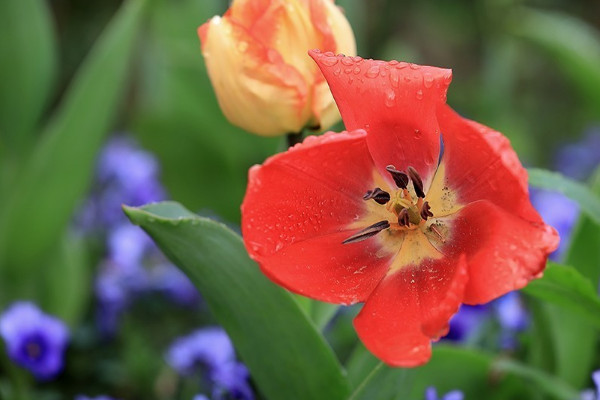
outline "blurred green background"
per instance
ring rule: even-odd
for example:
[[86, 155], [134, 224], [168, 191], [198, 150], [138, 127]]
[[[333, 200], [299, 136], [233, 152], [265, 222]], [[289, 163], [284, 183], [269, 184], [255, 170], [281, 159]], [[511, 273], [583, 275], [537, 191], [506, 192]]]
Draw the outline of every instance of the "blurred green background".
[[[225, 0], [94, 0], [0, 1], [0, 303], [1, 307], [18, 298], [32, 298], [73, 327], [90, 318], [91, 283], [97, 259], [67, 230], [72, 217], [91, 187], [95, 158], [107, 138], [114, 132], [128, 132], [159, 158], [162, 181], [171, 197], [194, 211], [207, 212], [233, 224], [239, 223], [248, 167], [285, 148], [285, 138], [259, 138], [231, 126], [222, 115], [205, 70], [196, 29], [210, 17], [223, 14], [230, 3]], [[588, 128], [600, 125], [600, 3], [596, 0], [480, 0], [401, 1], [397, 0], [338, 0], [355, 31], [359, 56], [382, 59], [393, 59], [450, 68], [455, 72], [447, 101], [463, 115], [497, 129], [508, 136], [526, 166], [550, 167], [555, 150], [582, 137]], [[126, 346], [119, 342], [101, 357], [110, 359], [106, 365], [89, 366], [79, 352], [71, 358], [79, 385], [102, 369], [108, 382], [145, 388], [127, 387], [123, 392], [150, 397], [161, 390], [151, 387], [158, 370], [165, 375], [161, 354], [168, 338], [194, 324], [206, 321], [185, 311], [170, 311], [168, 324], [153, 319], [160, 312], [140, 310], [125, 325]], [[556, 367], [547, 363], [546, 345], [540, 331], [534, 329], [526, 362], [559, 375], [577, 388], [589, 385], [591, 359], [576, 372], [577, 356]], [[347, 355], [356, 339], [347, 314], [335, 335], [339, 353]], [[577, 352], [588, 353], [597, 344], [596, 331], [588, 332]], [[578, 339], [565, 334], [557, 360], [572, 350], [567, 346]], [[473, 375], [485, 380], [478, 363], [486, 364], [479, 354], [472, 357]], [[152, 332], [168, 327], [159, 339], [147, 337], [139, 328]], [[418, 383], [424, 385], [439, 365], [433, 363]], [[554, 321], [535, 321], [538, 330], [561, 325]], [[87, 350], [96, 345], [83, 337], [77, 346]], [[110, 355], [119, 354], [121, 364], [111, 364]], [[454, 377], [440, 379], [451, 389]], [[453, 359], [453, 350], [440, 356]], [[548, 379], [533, 374], [533, 381]], [[341, 123], [331, 130], [343, 130]]]

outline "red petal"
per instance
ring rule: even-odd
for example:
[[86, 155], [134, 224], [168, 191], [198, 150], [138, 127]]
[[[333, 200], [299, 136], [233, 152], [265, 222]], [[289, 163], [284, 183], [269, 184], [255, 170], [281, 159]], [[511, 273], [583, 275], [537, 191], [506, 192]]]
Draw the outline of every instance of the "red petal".
[[397, 367], [412, 367], [420, 365], [428, 361], [431, 355], [431, 340], [436, 340], [448, 332], [448, 322], [451, 316], [458, 311], [467, 279], [465, 258], [461, 256], [456, 258], [446, 258], [426, 261], [417, 267], [407, 267], [383, 279], [369, 298], [354, 322], [358, 335], [369, 350], [387, 364]]
[[452, 230], [452, 244], [446, 248], [466, 253], [469, 267], [469, 281], [466, 289], [464, 302], [470, 304], [478, 304], [490, 301], [508, 292], [524, 287], [530, 280], [540, 277], [545, 267], [548, 254], [558, 247], [558, 236], [555, 230], [542, 222], [529, 222], [487, 201], [477, 201], [463, 208], [456, 216]]
[[438, 163], [440, 134], [436, 116], [436, 108], [438, 104], [445, 102], [447, 89], [451, 79], [451, 70], [390, 61], [367, 60], [357, 57], [331, 56], [325, 53], [313, 51], [308, 52], [318, 64], [328, 82], [347, 129], [365, 129], [369, 134], [367, 138], [369, 149], [381, 174], [392, 183], [391, 179], [385, 171], [386, 166], [392, 164], [403, 171], [410, 165], [416, 168], [423, 178], [427, 187]]
[[500, 133], [476, 122], [464, 118], [459, 115], [448, 106], [444, 105], [438, 111], [438, 117], [442, 131], [444, 146], [444, 153], [442, 161], [445, 167], [447, 185], [456, 191], [459, 203], [466, 204], [478, 200], [485, 199], [515, 214], [531, 221], [541, 222], [540, 217], [532, 206], [529, 199], [527, 183], [527, 173], [521, 164], [508, 139]]
[[[367, 190], [372, 189], [375, 169], [367, 148], [364, 130], [346, 133], [329, 133], [319, 137], [309, 137], [302, 144], [269, 159], [261, 166], [254, 166], [250, 172], [248, 188], [242, 207], [242, 230], [245, 243], [251, 257], [259, 263], [266, 274], [289, 289], [328, 301], [347, 302], [351, 299], [363, 299], [365, 291], [370, 292], [373, 285], [368, 282], [370, 273], [378, 273], [378, 266], [372, 266], [375, 249], [363, 244], [372, 240], [345, 246], [340, 243], [356, 230], [349, 226], [365, 213], [366, 207], [362, 197]], [[363, 273], [354, 273], [365, 266], [370, 267]], [[356, 287], [363, 278], [365, 283]]]
[[270, 279], [292, 291], [318, 300], [347, 305], [365, 301], [388, 271], [390, 263], [390, 257], [382, 257], [377, 255], [381, 248], [376, 237], [357, 243], [344, 245], [341, 243], [351, 235], [352, 231], [344, 231], [299, 241], [283, 248], [272, 255], [256, 257], [256, 261], [261, 265], [263, 271]]

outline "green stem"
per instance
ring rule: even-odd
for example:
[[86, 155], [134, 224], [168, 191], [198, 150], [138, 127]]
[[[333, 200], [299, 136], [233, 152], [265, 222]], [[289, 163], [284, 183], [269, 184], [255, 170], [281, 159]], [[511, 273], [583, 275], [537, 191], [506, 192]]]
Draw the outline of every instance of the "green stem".
[[287, 141], [288, 147], [291, 147], [303, 141], [304, 137], [303, 131], [299, 131], [301, 132], [293, 133], [288, 133], [287, 136]]

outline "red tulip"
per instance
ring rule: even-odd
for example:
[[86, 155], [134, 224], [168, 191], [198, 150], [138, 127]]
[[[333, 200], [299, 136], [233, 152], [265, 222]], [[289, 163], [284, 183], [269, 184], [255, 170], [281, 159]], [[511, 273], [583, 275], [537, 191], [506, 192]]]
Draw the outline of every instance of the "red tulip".
[[390, 366], [412, 367], [425, 363], [431, 356], [431, 343], [447, 333], [449, 320], [462, 304], [481, 304], [525, 286], [530, 280], [541, 276], [549, 253], [558, 246], [558, 234], [544, 223], [529, 201], [526, 173], [509, 142], [501, 133], [462, 117], [445, 104], [447, 88], [451, 80], [451, 70], [404, 63], [369, 60], [313, 51], [312, 55], [327, 79], [348, 131], [307, 138], [303, 143], [250, 169], [248, 189], [242, 208], [242, 225], [244, 240], [249, 253], [269, 278], [290, 290], [322, 301], [345, 304], [366, 302], [353, 323], [359, 336], [369, 350]]

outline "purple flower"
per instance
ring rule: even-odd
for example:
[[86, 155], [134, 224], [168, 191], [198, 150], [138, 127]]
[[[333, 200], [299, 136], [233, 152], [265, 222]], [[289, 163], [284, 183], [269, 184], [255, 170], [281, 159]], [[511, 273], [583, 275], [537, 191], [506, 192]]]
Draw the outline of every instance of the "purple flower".
[[190, 375], [199, 371], [204, 371], [208, 379], [213, 385], [213, 396], [216, 400], [230, 397], [249, 400], [254, 399], [253, 394], [248, 382], [249, 373], [244, 365], [236, 361], [234, 348], [229, 338], [222, 328], [212, 327], [198, 330], [187, 336], [175, 340], [167, 352], [166, 359], [170, 366], [183, 375]]
[[464, 396], [462, 392], [458, 390], [456, 390], [449, 392], [445, 395], [442, 398], [438, 397], [437, 391], [435, 387], [428, 387], [425, 392], [425, 400], [463, 400]]
[[595, 391], [594, 389], [590, 389], [584, 390], [581, 394], [581, 400], [600, 400], [600, 370], [599, 370], [592, 372], [592, 379], [596, 387]]
[[125, 223], [116, 227], [110, 231], [108, 238], [108, 257], [116, 263], [124, 267], [129, 268], [141, 267], [144, 256], [150, 251], [155, 249], [154, 244], [147, 234], [140, 228], [134, 225]]
[[28, 302], [16, 302], [6, 310], [0, 317], [0, 334], [5, 342], [8, 355], [12, 361], [28, 370], [39, 380], [48, 380], [54, 377], [62, 370], [64, 362], [64, 353], [69, 337], [68, 329], [64, 323], [58, 319], [48, 315], [39, 310], [35, 304]]
[[79, 215], [79, 223], [84, 230], [100, 230], [109, 228], [126, 221], [120, 206], [126, 204], [135, 206], [165, 199], [165, 192], [158, 179], [159, 168], [158, 163], [152, 154], [140, 148], [134, 140], [124, 137], [115, 137], [106, 144], [99, 157], [97, 164], [95, 190]]
[[600, 164], [600, 128], [589, 129], [581, 141], [563, 146], [557, 153], [555, 159], [555, 167], [562, 173], [574, 179], [581, 180], [587, 180], [593, 172]]
[[540, 214], [545, 222], [555, 228], [559, 234], [561, 240], [558, 249], [550, 255], [550, 259], [559, 260], [562, 256], [569, 246], [569, 239], [579, 214], [579, 208], [577, 203], [558, 192], [539, 189], [531, 189], [530, 196], [533, 205]]
[[460, 342], [468, 342], [473, 338], [477, 336], [483, 325], [490, 317], [490, 308], [486, 305], [478, 305], [474, 306], [468, 305], [461, 305], [458, 313], [453, 316], [450, 321], [450, 328], [448, 333], [443, 339]]
[[155, 290], [161, 292], [176, 303], [185, 306], [192, 306], [197, 304], [200, 299], [200, 295], [196, 288], [184, 273], [174, 266], [168, 263], [162, 263], [153, 267], [151, 273], [151, 287]]
[[197, 394], [199, 395], [194, 396], [193, 400], [208, 400], [210, 399], [206, 396], [202, 394]]

